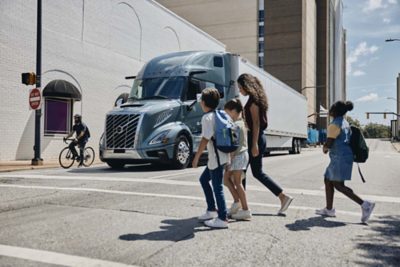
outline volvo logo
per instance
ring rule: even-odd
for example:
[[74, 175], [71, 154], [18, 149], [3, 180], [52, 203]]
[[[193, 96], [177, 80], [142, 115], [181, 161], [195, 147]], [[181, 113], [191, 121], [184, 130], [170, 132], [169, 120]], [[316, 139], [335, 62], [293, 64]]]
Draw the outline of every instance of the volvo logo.
[[117, 134], [120, 134], [124, 132], [124, 127], [122, 126], [118, 126], [115, 131], [116, 131]]

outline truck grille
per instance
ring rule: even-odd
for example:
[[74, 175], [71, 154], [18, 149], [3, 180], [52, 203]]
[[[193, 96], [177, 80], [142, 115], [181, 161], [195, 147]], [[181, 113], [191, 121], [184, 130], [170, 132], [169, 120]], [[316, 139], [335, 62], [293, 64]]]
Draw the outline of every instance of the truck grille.
[[106, 121], [106, 147], [109, 149], [117, 149], [134, 148], [136, 133], [138, 129], [138, 125], [140, 117], [140, 114], [133, 114], [129, 115], [108, 115]]

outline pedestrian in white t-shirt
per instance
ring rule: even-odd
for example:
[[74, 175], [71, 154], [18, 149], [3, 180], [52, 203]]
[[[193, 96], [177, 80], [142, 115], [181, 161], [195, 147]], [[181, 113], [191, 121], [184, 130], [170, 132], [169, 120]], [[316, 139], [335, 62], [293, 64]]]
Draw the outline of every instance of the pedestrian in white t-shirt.
[[[223, 190], [223, 169], [229, 158], [227, 153], [219, 152], [214, 146], [211, 140], [215, 134], [215, 110], [218, 106], [220, 98], [218, 90], [214, 88], [207, 88], [202, 91], [201, 102], [201, 107], [206, 114], [204, 114], [201, 121], [202, 125], [202, 138], [198, 149], [192, 164], [193, 168], [197, 168], [199, 159], [207, 146], [208, 158], [207, 166], [200, 177], [200, 182], [204, 192], [207, 204], [207, 209], [206, 213], [200, 216], [199, 220], [204, 221], [205, 225], [214, 228], [228, 228], [227, 213], [226, 205]], [[216, 153], [218, 153], [219, 163], [218, 162]], [[212, 186], [211, 188], [210, 182], [211, 180]]]

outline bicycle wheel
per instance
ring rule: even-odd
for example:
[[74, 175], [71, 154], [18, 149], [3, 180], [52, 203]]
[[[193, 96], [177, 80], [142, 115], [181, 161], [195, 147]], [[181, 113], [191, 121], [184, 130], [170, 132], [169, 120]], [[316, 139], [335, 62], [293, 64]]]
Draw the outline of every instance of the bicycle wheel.
[[84, 157], [83, 164], [85, 167], [89, 167], [94, 161], [95, 157], [95, 152], [93, 148], [91, 147], [86, 147], [84, 151]]
[[69, 148], [70, 147], [66, 147], [60, 152], [59, 157], [59, 162], [61, 166], [62, 167], [66, 169], [70, 168], [70, 167], [74, 164], [75, 158]]

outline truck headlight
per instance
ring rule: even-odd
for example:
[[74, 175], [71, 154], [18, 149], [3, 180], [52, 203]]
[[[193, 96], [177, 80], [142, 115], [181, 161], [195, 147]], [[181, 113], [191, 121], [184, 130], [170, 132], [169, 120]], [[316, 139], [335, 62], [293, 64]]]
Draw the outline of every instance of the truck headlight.
[[168, 137], [167, 139], [167, 136], [170, 130], [165, 130], [167, 131], [164, 131], [155, 136], [149, 143], [149, 145], [161, 144], [161, 143], [165, 144], [168, 143], [169, 139]]

